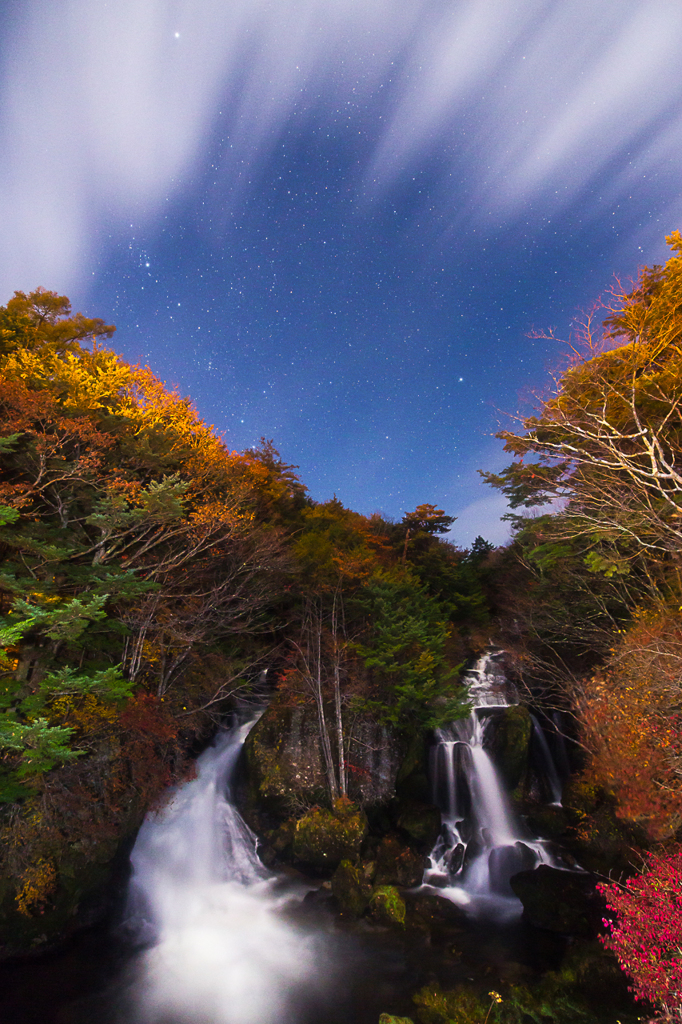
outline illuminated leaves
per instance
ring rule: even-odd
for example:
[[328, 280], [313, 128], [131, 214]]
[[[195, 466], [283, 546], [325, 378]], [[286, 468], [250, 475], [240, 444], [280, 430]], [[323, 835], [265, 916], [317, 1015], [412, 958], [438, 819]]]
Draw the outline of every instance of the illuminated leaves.
[[650, 1001], [659, 1008], [661, 1021], [679, 1020], [682, 1013], [682, 851], [668, 856], [650, 856], [641, 876], [632, 878], [623, 886], [615, 884], [597, 886], [607, 899], [607, 907], [615, 913], [615, 921], [605, 921], [611, 933], [601, 941], [616, 954], [621, 967], [632, 977], [635, 999]]

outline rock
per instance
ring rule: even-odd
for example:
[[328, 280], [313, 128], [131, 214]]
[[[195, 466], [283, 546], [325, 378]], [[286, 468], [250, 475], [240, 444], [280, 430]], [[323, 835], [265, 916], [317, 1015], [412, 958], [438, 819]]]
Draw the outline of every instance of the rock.
[[349, 801], [343, 798], [336, 801], [333, 811], [318, 807], [314, 807], [296, 822], [293, 837], [293, 850], [294, 858], [301, 863], [314, 868], [334, 870], [344, 859], [354, 861], [358, 859], [363, 840], [367, 831], [367, 819], [365, 814]]
[[492, 757], [495, 764], [505, 781], [506, 787], [510, 790], [514, 790], [522, 780], [528, 765], [529, 747], [532, 731], [532, 720], [528, 709], [521, 705], [513, 705], [500, 712], [496, 712], [491, 723], [486, 732], [486, 740], [485, 745]]
[[326, 800], [327, 782], [320, 750], [316, 717], [313, 709], [302, 707], [284, 707], [272, 703], [248, 735], [244, 748], [248, 779], [249, 797], [248, 802], [280, 818], [287, 818], [298, 801], [303, 800], [314, 803]]
[[603, 900], [595, 890], [596, 878], [591, 873], [568, 871], [544, 865], [535, 869], [523, 871], [513, 876], [510, 881], [511, 888], [523, 904], [525, 918], [532, 926], [569, 935], [591, 937], [599, 933], [603, 912]]
[[359, 719], [354, 722], [350, 735], [345, 736], [348, 780], [348, 791], [350, 798], [364, 806], [374, 806], [388, 803], [395, 795], [397, 777], [404, 755], [404, 745], [392, 728], [369, 719]]
[[395, 926], [405, 927], [406, 904], [396, 887], [387, 885], [373, 889], [370, 901], [370, 910], [373, 916], [383, 923]]
[[379, 1019], [379, 1024], [413, 1024], [413, 1022], [410, 1018], [402, 1017], [398, 1017], [383, 1013]]
[[451, 990], [443, 990], [437, 982], [425, 986], [413, 996], [413, 1001], [418, 1007], [418, 1017], [421, 1024], [470, 1024], [487, 1020], [488, 1005], [469, 988], [461, 985]]
[[[301, 803], [324, 803], [327, 799], [327, 779], [320, 746], [317, 714], [313, 707], [289, 707], [272, 702], [247, 738], [244, 749], [247, 779], [246, 811], [257, 809], [278, 820], [286, 819]], [[395, 795], [396, 778], [403, 756], [402, 744], [394, 730], [368, 719], [355, 720], [351, 730], [345, 737], [349, 797], [357, 803], [370, 806], [388, 803]]]
[[529, 827], [536, 835], [549, 840], [558, 841], [564, 836], [570, 824], [570, 819], [568, 814], [562, 806], [554, 805], [538, 806], [532, 808], [527, 819]]
[[512, 896], [513, 892], [510, 882], [511, 877], [525, 870], [532, 870], [538, 864], [538, 859], [534, 850], [520, 840], [510, 845], [497, 847], [490, 851], [488, 862], [491, 887], [493, 891], [502, 895]]
[[408, 887], [419, 885], [422, 879], [424, 870], [424, 858], [415, 852], [394, 835], [388, 835], [381, 841], [377, 853], [376, 881], [378, 885], [397, 885]]
[[413, 839], [431, 849], [437, 840], [441, 827], [441, 814], [438, 808], [430, 804], [409, 802], [401, 804], [397, 824], [404, 831]]
[[406, 919], [407, 927], [422, 932], [428, 933], [438, 940], [449, 941], [466, 926], [467, 919], [464, 911], [449, 900], [430, 893], [417, 891], [403, 893], [407, 915]]
[[367, 908], [372, 894], [372, 885], [367, 881], [364, 871], [359, 867], [346, 860], [342, 860], [337, 869], [331, 881], [332, 892], [338, 901], [342, 910], [358, 917], [362, 915]]

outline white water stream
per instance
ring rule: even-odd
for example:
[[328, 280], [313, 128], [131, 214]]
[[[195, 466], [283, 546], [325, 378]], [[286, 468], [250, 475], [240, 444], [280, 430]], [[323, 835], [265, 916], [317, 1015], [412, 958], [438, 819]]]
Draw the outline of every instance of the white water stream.
[[322, 940], [303, 933], [281, 916], [282, 907], [294, 897], [277, 893], [277, 881], [265, 870], [256, 853], [256, 839], [231, 802], [229, 787], [243, 742], [250, 727], [249, 723], [222, 735], [197, 761], [197, 778], [177, 789], [168, 803], [158, 812], [147, 815], [133, 850], [128, 925], [148, 948], [142, 953], [135, 987], [135, 1020], [153, 1024], [276, 1024], [294, 1019], [293, 1003], [302, 985], [310, 988], [324, 970], [320, 960]]
[[[442, 831], [430, 856], [423, 880], [424, 887], [468, 909], [476, 916], [510, 917], [520, 913], [521, 907], [511, 888], [509, 880], [514, 873], [546, 863], [558, 867], [566, 866], [556, 860], [546, 842], [535, 837], [513, 811], [496, 768], [485, 746], [485, 737], [494, 717], [510, 704], [507, 694], [515, 696], [492, 654], [482, 657], [468, 675], [469, 693], [473, 706], [470, 716], [438, 731], [438, 744], [433, 748], [431, 769], [436, 801], [441, 807]], [[551, 758], [546, 742], [542, 753]], [[558, 778], [553, 768], [557, 786]]]

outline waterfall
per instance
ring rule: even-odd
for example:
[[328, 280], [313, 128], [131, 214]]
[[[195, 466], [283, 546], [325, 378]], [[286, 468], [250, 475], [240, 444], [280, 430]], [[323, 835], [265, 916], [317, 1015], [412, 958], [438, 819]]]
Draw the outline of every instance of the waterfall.
[[[483, 656], [466, 677], [473, 709], [470, 716], [437, 731], [437, 743], [432, 750], [431, 767], [435, 801], [441, 808], [442, 824], [441, 833], [430, 855], [422, 885], [468, 909], [473, 915], [511, 916], [520, 912], [520, 904], [514, 895], [509, 880], [517, 872], [545, 863], [561, 867], [546, 842], [533, 836], [512, 808], [496, 768], [484, 745], [486, 732], [497, 714], [510, 704], [507, 694], [514, 696], [494, 653]], [[546, 741], [543, 753], [552, 759]]]
[[560, 806], [562, 794], [562, 783], [543, 728], [536, 717], [532, 715], [533, 731], [533, 739], [537, 747], [541, 764], [541, 770], [547, 782], [552, 798], [552, 804]]
[[230, 787], [241, 748], [251, 723], [220, 734], [215, 744], [198, 759], [196, 778], [177, 789], [162, 810], [146, 816], [131, 856], [133, 871], [129, 895], [128, 926], [146, 948], [141, 952], [133, 988], [134, 1010], [125, 1017], [144, 1024], [272, 1024], [293, 1018], [291, 999], [303, 985], [310, 986], [319, 967], [319, 941], [299, 931], [278, 912], [292, 897], [277, 891], [277, 880], [267, 872], [257, 856], [257, 840], [230, 800]]

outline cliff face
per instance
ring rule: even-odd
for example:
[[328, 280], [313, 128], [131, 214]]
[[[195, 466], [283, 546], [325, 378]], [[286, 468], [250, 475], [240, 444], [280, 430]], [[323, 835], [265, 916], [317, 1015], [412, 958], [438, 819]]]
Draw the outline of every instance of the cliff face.
[[[248, 782], [248, 804], [269, 813], [275, 817], [288, 817], [298, 809], [327, 800], [327, 784], [320, 742], [317, 716], [314, 707], [283, 707], [273, 702], [248, 736], [245, 747]], [[368, 808], [385, 804], [394, 799], [398, 774], [406, 755], [406, 747], [394, 730], [367, 719], [357, 719], [346, 729], [344, 738], [349, 799]]]

